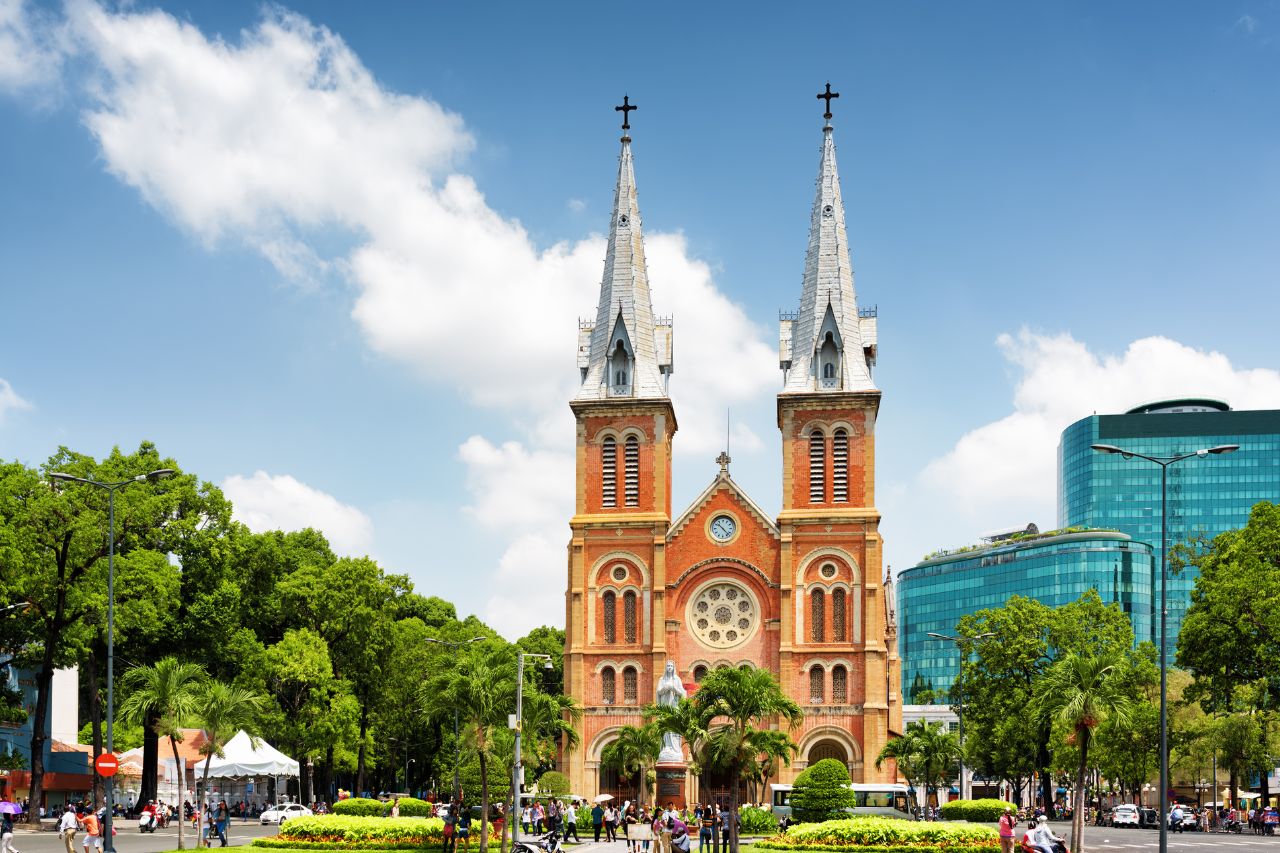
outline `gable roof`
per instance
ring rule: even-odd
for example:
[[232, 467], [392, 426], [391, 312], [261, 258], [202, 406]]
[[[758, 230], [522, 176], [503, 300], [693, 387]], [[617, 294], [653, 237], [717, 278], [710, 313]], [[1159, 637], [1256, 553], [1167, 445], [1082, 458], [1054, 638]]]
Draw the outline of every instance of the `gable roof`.
[[764, 512], [729, 475], [727, 465], [722, 465], [721, 471], [711, 483], [672, 523], [668, 530], [667, 538], [668, 542], [680, 535], [692, 519], [707, 506], [716, 494], [723, 489], [729, 491], [773, 537], [780, 538], [780, 532], [773, 519]]

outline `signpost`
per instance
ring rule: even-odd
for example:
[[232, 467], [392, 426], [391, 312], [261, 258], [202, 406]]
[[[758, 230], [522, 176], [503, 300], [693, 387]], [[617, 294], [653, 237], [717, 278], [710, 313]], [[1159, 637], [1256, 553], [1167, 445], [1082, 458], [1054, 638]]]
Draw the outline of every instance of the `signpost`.
[[98, 775], [108, 779], [117, 773], [119, 766], [119, 761], [117, 756], [110, 752], [100, 754], [95, 761], [95, 769]]

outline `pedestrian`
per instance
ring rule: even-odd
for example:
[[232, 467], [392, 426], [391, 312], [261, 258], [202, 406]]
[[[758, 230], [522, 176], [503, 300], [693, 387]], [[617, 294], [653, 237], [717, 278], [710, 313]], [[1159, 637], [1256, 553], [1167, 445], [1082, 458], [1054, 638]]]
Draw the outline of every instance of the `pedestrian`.
[[230, 813], [227, 802], [224, 798], [219, 803], [215, 811], [214, 819], [217, 837], [220, 838], [220, 847], [226, 847], [228, 843], [226, 833], [230, 818]]
[[721, 812], [721, 845], [724, 852], [730, 849], [731, 822], [735, 817], [731, 811], [727, 808]]
[[596, 803], [591, 810], [591, 814], [594, 833], [594, 842], [599, 844], [604, 821], [605, 812], [600, 803]]
[[564, 830], [564, 841], [567, 842], [571, 835], [576, 843], [581, 843], [577, 830], [577, 807], [574, 801], [570, 800], [565, 807], [563, 812]]
[[711, 805], [708, 804], [700, 808], [699, 827], [699, 849], [705, 853], [707, 847], [713, 843], [714, 835], [715, 820]]
[[74, 846], [74, 840], [78, 825], [75, 810], [72, 804], [67, 803], [58, 827], [59, 835], [63, 839], [65, 847], [65, 853], [76, 853]]
[[532, 821], [533, 813], [531, 805], [526, 804], [521, 811], [521, 824], [523, 832], [527, 835], [532, 834]]
[[1016, 823], [1013, 814], [1013, 807], [1010, 805], [1005, 808], [1004, 812], [999, 819], [999, 834], [1001, 853], [1013, 853], [1014, 830]]
[[504, 803], [494, 803], [491, 818], [494, 828], [494, 832], [500, 839], [504, 838], [503, 832], [505, 821]]
[[0, 817], [0, 853], [18, 853], [17, 849], [14, 845], [13, 841], [14, 827], [11, 813], [5, 812]]
[[450, 853], [454, 849], [456, 844], [454, 835], [457, 820], [456, 809], [456, 804], [451, 802], [446, 808], [443, 818], [444, 823], [443, 832], [443, 842], [442, 853]]
[[469, 851], [469, 841], [471, 825], [471, 816], [469, 808], [463, 806], [460, 811], [457, 822], [457, 840], [462, 843], [464, 851]]
[[617, 812], [611, 804], [606, 807], [606, 811], [604, 817], [604, 825], [607, 843], [616, 841]]
[[98, 818], [91, 810], [85, 810], [78, 819], [86, 834], [82, 843], [84, 853], [89, 853], [95, 849], [101, 851], [103, 848], [100, 825]]
[[535, 832], [540, 835], [545, 832], [545, 811], [543, 805], [535, 801], [533, 808], [533, 820], [535, 827]]
[[627, 807], [623, 820], [623, 833], [626, 840], [626, 848], [629, 853], [638, 853], [639, 849], [639, 842], [636, 831], [634, 829], [639, 822], [636, 807], [633, 803]]

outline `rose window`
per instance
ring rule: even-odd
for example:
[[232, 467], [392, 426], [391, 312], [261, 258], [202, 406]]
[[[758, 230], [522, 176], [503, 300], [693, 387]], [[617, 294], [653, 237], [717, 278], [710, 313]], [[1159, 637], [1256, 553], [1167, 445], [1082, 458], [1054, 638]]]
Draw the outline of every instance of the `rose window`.
[[736, 646], [750, 638], [758, 629], [760, 622], [759, 608], [754, 598], [748, 590], [734, 582], [724, 581], [713, 581], [696, 592], [688, 608], [689, 617], [687, 623], [695, 637], [705, 646], [724, 649]]

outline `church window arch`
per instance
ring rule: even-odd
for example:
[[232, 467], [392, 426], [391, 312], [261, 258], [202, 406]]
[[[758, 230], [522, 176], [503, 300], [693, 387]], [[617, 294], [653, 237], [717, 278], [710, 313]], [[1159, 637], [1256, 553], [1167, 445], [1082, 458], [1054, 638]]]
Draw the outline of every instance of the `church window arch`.
[[608, 644], [616, 643], [616, 594], [610, 590], [604, 592], [602, 597], [603, 613], [604, 642]]
[[629, 373], [630, 363], [630, 355], [623, 340], [619, 339], [616, 344], [611, 361], [614, 369], [614, 388], [617, 393], [629, 393], [630, 379]]
[[602, 506], [607, 507], [616, 507], [617, 456], [616, 440], [611, 436], [606, 436], [602, 443]]
[[693, 678], [695, 683], [701, 683], [708, 673], [708, 666], [700, 664], [693, 669]]
[[809, 669], [809, 682], [810, 704], [823, 704], [825, 700], [825, 672], [821, 666], [815, 665]]
[[832, 593], [831, 599], [833, 638], [834, 642], [843, 642], [847, 641], [846, 594], [844, 588], [835, 588]]
[[815, 428], [809, 435], [809, 486], [811, 503], [822, 503], [825, 498], [826, 489], [825, 474], [825, 437], [821, 430]]
[[626, 438], [624, 455], [625, 471], [625, 505], [629, 507], [639, 506], [639, 442], [636, 436], [632, 435]]
[[812, 592], [810, 598], [811, 637], [813, 642], [821, 643], [826, 641], [825, 618], [825, 590], [819, 589]]
[[624, 625], [624, 643], [637, 643], [637, 596], [634, 590], [627, 590], [623, 595]]
[[839, 347], [832, 331], [827, 331], [819, 348], [819, 361], [821, 368], [822, 383], [823, 387], [834, 387], [838, 384], [839, 361]]
[[848, 468], [849, 448], [848, 433], [843, 429], [837, 429], [833, 435], [832, 456], [833, 460], [832, 483], [832, 502], [848, 502]]
[[601, 702], [605, 705], [614, 705], [616, 702], [616, 676], [615, 671], [612, 667], [607, 667], [602, 670], [600, 675], [601, 693]]
[[625, 704], [635, 705], [637, 701], [637, 685], [638, 681], [637, 672], [634, 667], [629, 666], [623, 669], [623, 700]]
[[832, 671], [832, 702], [838, 704], [843, 704], [848, 702], [848, 677], [846, 668], [842, 665], [836, 665]]

